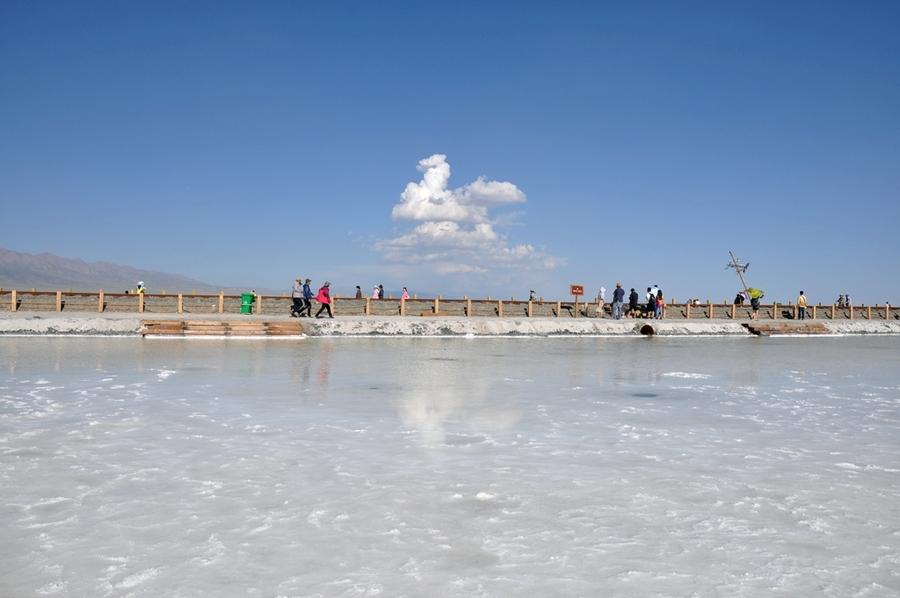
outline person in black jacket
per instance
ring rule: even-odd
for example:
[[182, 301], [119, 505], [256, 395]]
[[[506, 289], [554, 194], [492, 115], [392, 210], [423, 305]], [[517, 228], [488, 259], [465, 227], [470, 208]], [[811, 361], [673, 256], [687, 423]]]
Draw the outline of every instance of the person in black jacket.
[[629, 315], [635, 317], [638, 311], [639, 296], [635, 289], [631, 287], [629, 298]]

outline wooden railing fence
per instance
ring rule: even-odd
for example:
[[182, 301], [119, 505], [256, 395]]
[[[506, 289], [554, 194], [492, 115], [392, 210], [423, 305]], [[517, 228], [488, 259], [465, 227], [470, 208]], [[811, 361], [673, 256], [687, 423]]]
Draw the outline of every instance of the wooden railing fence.
[[[176, 313], [240, 314], [241, 295], [230, 294], [164, 293], [111, 293], [103, 291], [49, 291], [0, 289], [0, 309], [13, 311]], [[533, 317], [611, 318], [611, 304], [607, 303], [600, 312], [597, 303], [543, 300], [448, 298], [373, 299], [333, 296], [333, 310], [336, 315], [387, 316]], [[696, 302], [678, 303], [673, 300], [665, 304], [664, 319], [709, 319], [746, 320], [752, 316], [749, 304], [735, 305], [730, 303]], [[844, 306], [816, 304], [808, 306], [806, 317], [812, 320], [900, 320], [900, 312], [887, 304]], [[288, 295], [264, 295], [256, 294], [252, 309], [254, 315], [288, 315], [292, 300]], [[759, 319], [798, 319], [798, 305], [772, 303], [760, 305]]]

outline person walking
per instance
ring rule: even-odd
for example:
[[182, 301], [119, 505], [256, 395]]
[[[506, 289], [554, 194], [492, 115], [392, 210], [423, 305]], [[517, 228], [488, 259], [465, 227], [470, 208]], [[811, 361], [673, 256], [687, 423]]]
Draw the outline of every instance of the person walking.
[[657, 299], [656, 295], [650, 293], [648, 288], [648, 294], [647, 305], [646, 310], [649, 317], [651, 318], [655, 317], [656, 311], [656, 305]]
[[378, 299], [384, 299], [384, 295], [385, 293], [383, 284], [379, 284], [378, 287]]
[[634, 288], [631, 288], [629, 296], [629, 314], [632, 318], [637, 314], [638, 310], [639, 300], [639, 296], [637, 292]]
[[[299, 317], [311, 317], [311, 305], [313, 294], [310, 285], [312, 279], [306, 278], [302, 286], [303, 304], [298, 313]], [[304, 311], [307, 313], [304, 315]]]
[[290, 312], [290, 317], [299, 317], [299, 314], [302, 310], [304, 305], [303, 292], [302, 277], [298, 277], [294, 281], [291, 292], [292, 304]]
[[802, 320], [806, 319], [807, 299], [802, 289], [797, 300], [798, 314], [798, 319]]
[[655, 315], [656, 319], [662, 319], [664, 310], [665, 304], [663, 293], [660, 289], [657, 292], [655, 310]]
[[401, 299], [405, 300], [409, 300], [410, 296], [406, 287], [402, 287]]
[[759, 318], [760, 301], [761, 295], [756, 294], [751, 294], [751, 320], [758, 320]]
[[374, 285], [371, 298], [374, 299], [379, 299], [379, 289], [378, 285]]
[[624, 290], [620, 282], [616, 282], [616, 287], [613, 293], [612, 314], [613, 319], [618, 320], [622, 318], [624, 299]]
[[321, 305], [316, 315], [317, 319], [321, 317], [322, 310], [327, 311], [329, 317], [333, 319], [333, 314], [331, 309], [330, 282], [326, 281], [318, 291], [318, 293], [315, 298]]
[[357, 299], [361, 299], [363, 298], [361, 288], [358, 284], [356, 287], [355, 298]]

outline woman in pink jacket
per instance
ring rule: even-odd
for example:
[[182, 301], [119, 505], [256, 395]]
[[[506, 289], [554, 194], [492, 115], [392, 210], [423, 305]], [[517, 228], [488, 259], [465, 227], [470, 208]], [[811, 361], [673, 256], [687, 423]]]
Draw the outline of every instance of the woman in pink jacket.
[[321, 306], [315, 317], [319, 319], [323, 310], [327, 311], [329, 317], [333, 318], [331, 307], [330, 288], [330, 282], [326, 281], [319, 290], [315, 300], [321, 304]]

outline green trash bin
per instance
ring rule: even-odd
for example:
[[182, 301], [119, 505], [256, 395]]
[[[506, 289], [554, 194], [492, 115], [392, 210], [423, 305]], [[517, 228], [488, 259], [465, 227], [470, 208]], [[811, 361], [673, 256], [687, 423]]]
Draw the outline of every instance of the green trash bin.
[[252, 293], [242, 293], [241, 298], [241, 308], [240, 313], [245, 314], [252, 314], [252, 307], [255, 300], [255, 295]]

